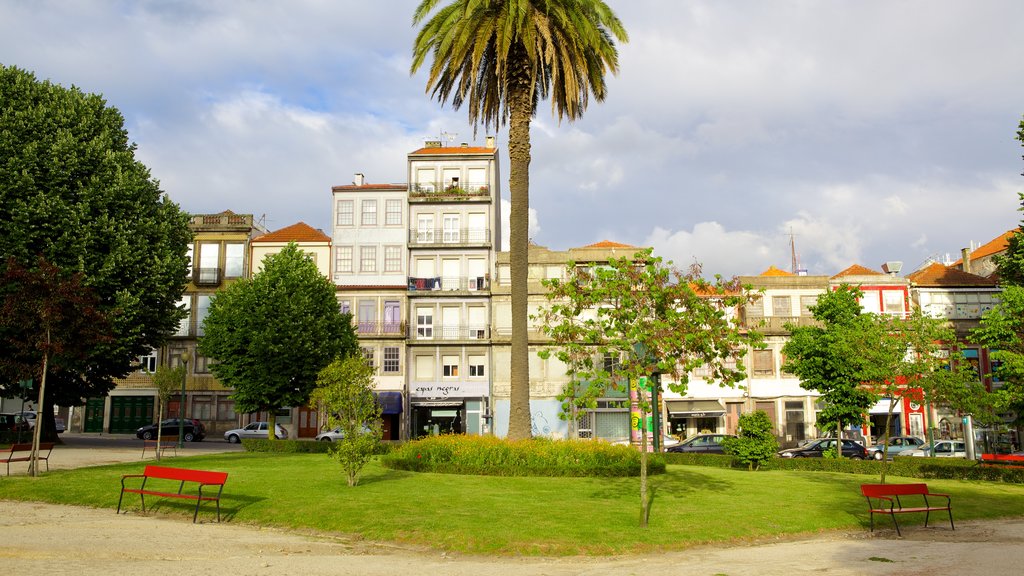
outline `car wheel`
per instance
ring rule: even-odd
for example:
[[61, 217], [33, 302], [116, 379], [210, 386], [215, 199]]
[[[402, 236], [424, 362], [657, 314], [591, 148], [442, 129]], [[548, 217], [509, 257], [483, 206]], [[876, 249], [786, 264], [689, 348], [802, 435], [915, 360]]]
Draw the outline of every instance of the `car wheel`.
[[147, 440], [151, 440], [155, 437], [154, 436], [153, 432], [149, 431], [147, 431], [142, 434], [142, 439]]
[[874, 455], [874, 459], [879, 461], [883, 459], [883, 453], [881, 452], [876, 452]]
[[184, 436], [184, 441], [189, 442], [195, 441], [194, 440], [194, 434], [190, 432], [186, 432]]
[[861, 460], [864, 458], [860, 455], [853, 455], [849, 457], [852, 460]]
[[330, 442], [332, 441], [330, 437], [325, 437], [320, 439], [322, 440], [320, 441], [325, 442]]
[[240, 439], [238, 435], [234, 434], [231, 434], [227, 439], [228, 443], [236, 444], [240, 442]]

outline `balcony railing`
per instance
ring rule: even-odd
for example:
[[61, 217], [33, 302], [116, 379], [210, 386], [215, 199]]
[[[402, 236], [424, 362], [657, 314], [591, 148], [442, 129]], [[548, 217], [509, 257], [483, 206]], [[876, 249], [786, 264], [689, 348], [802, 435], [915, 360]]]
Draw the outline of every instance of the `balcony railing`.
[[193, 273], [192, 277], [194, 284], [205, 286], [215, 286], [221, 283], [223, 271], [219, 268], [196, 268]]
[[409, 232], [408, 241], [410, 246], [456, 246], [489, 245], [491, 241], [490, 230], [481, 228], [459, 228], [455, 229], [433, 228], [411, 228]]
[[407, 327], [406, 322], [389, 322], [367, 321], [360, 321], [355, 324], [358, 335], [363, 336], [405, 336]]
[[473, 277], [443, 277], [442, 276], [425, 278], [413, 277], [408, 277], [408, 287], [409, 291], [461, 291], [468, 292], [485, 291], [489, 289], [490, 282], [489, 278], [485, 276]]
[[428, 200], [458, 200], [464, 198], [488, 198], [490, 194], [489, 186], [485, 183], [446, 183], [437, 182], [433, 183], [417, 183], [410, 185], [410, 198], [422, 198]]
[[416, 341], [429, 341], [488, 340], [490, 336], [490, 327], [483, 325], [470, 325], [466, 324], [450, 325], [432, 324], [430, 325], [421, 325], [410, 329], [409, 339]]

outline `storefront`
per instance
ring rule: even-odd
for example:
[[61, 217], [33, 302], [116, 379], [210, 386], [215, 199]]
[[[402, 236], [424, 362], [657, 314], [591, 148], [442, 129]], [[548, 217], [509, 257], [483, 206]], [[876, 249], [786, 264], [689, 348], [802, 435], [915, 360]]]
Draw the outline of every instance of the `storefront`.
[[463, 382], [449, 383], [418, 383], [410, 385], [410, 439], [431, 435], [446, 434], [484, 434], [485, 415], [487, 407], [487, 382]]
[[669, 433], [680, 438], [690, 437], [702, 433], [713, 433], [724, 432], [725, 428], [724, 424], [725, 408], [719, 400], [666, 400], [665, 405], [668, 415]]

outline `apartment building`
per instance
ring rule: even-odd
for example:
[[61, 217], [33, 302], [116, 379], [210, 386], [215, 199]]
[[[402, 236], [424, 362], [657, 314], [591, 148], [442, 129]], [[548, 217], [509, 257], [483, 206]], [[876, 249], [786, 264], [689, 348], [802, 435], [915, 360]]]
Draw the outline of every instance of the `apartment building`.
[[235, 426], [236, 416], [229, 389], [220, 384], [209, 371], [207, 358], [197, 354], [196, 345], [213, 294], [237, 280], [251, 274], [251, 256], [250, 243], [254, 237], [267, 233], [265, 228], [249, 214], [237, 214], [228, 210], [217, 214], [193, 215], [189, 225], [195, 237], [189, 251], [191, 265], [189, 282], [179, 304], [188, 312], [167, 345], [139, 359], [139, 369], [125, 378], [117, 381], [117, 386], [107, 397], [87, 399], [82, 418], [72, 417], [72, 430], [87, 432], [131, 433], [141, 426], [156, 421], [157, 392], [147, 372], [154, 372], [158, 365], [173, 367], [186, 363], [185, 398], [179, 393], [170, 397], [166, 414], [197, 418], [206, 424], [208, 436]]

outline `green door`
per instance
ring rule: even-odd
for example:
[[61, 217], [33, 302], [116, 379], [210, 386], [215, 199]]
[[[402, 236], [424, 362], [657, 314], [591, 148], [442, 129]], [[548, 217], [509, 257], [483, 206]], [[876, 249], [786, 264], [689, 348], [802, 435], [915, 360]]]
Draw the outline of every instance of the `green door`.
[[86, 403], [85, 409], [84, 432], [103, 433], [103, 427], [105, 398], [89, 398]]
[[138, 427], [154, 423], [154, 396], [111, 396], [111, 404], [110, 433], [134, 433]]

